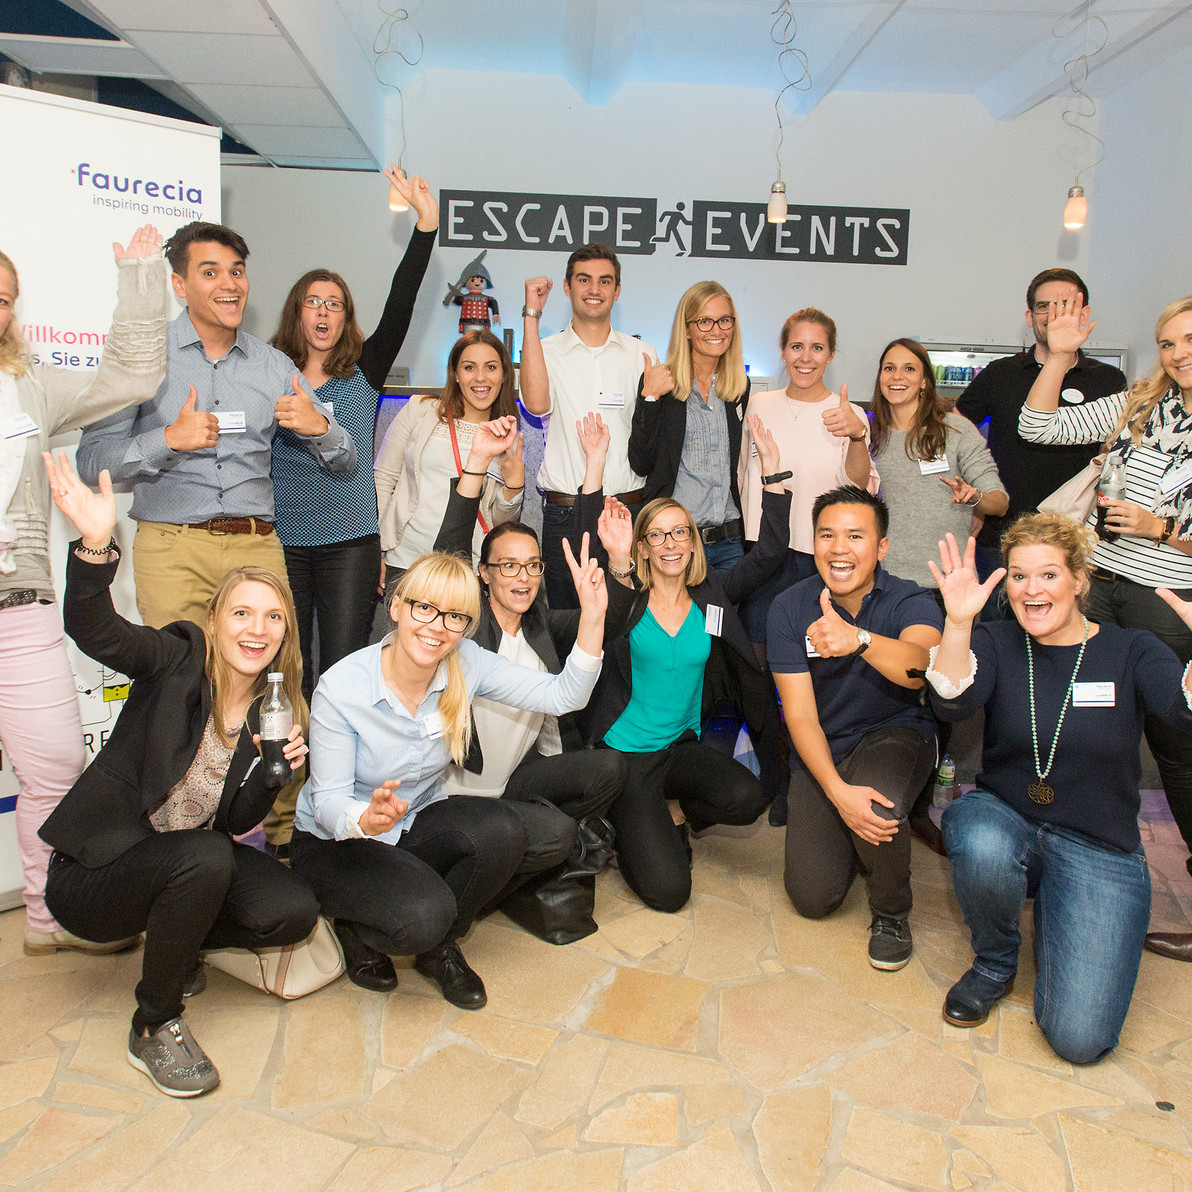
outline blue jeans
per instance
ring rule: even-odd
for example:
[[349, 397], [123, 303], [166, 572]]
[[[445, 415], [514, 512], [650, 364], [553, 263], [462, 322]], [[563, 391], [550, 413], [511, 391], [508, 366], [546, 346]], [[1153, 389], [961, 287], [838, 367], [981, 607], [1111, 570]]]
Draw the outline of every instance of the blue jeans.
[[978, 789], [956, 800], [943, 816], [943, 836], [952, 867], [954, 889], [972, 936], [975, 971], [994, 980], [1006, 980], [1016, 972], [1020, 942], [1019, 915], [1026, 898], [1033, 898], [1038, 976], [1034, 993], [1034, 1015], [1050, 1045], [1061, 1056], [1075, 1063], [1093, 1062], [1115, 1048], [1133, 993], [1150, 912], [1150, 882], [1144, 852], [1120, 853], [1071, 830], [1030, 822], [994, 794]]
[[739, 536], [733, 536], [704, 547], [708, 567], [718, 570], [730, 570], [744, 555], [743, 539]]

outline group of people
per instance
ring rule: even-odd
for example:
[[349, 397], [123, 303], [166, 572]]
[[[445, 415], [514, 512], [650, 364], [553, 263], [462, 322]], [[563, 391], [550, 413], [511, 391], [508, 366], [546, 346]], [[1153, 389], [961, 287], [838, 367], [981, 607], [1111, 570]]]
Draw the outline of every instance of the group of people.
[[[1137, 828], [1140, 738], [1150, 741], [1181, 833], [1192, 833], [1192, 298], [1162, 312], [1157, 366], [1134, 386], [1081, 352], [1091, 328], [1085, 283], [1069, 270], [1045, 270], [1027, 290], [1034, 346], [981, 372], [953, 411], [937, 392], [931, 359], [914, 339], [893, 339], [880, 356], [869, 412], [826, 384], [837, 325], [814, 306], [792, 313], [778, 335], [787, 385], [751, 395], [733, 297], [717, 282], [698, 282], [679, 300], [666, 356], [611, 327], [621, 265], [610, 248], [592, 243], [570, 255], [563, 285], [572, 313], [564, 331], [539, 338], [551, 280], [526, 281], [519, 393], [526, 411], [550, 416], [541, 471], [542, 536], [520, 519], [527, 484], [513, 366], [503, 344], [481, 326], [452, 347], [441, 393], [408, 402], [375, 446], [376, 397], [407, 333], [439, 218], [429, 184], [389, 169], [418, 218], [375, 331], [364, 337], [344, 278], [319, 268], [294, 283], [270, 345], [243, 332], [248, 245], [224, 225], [187, 224], [164, 247], [172, 288], [187, 308], [168, 325], [161, 236], [147, 226], [116, 251], [120, 299], [98, 371], [86, 375], [29, 363], [15, 318], [17, 267], [0, 254], [0, 732], [19, 778], [18, 829], [26, 880], [26, 951], [116, 951], [146, 939], [127, 1055], [166, 1094], [196, 1096], [220, 1079], [185, 1024], [183, 998], [202, 990], [204, 949], [302, 944], [322, 913], [332, 919], [352, 981], [382, 993], [398, 984], [391, 957], [407, 955], [456, 1007], [481, 1008], [487, 992], [459, 946], [476, 916], [582, 874], [592, 835], [611, 845], [626, 883], [650, 908], [677, 912], [691, 896], [692, 840], [715, 824], [785, 823], [784, 885], [798, 914], [820, 918], [839, 908], [858, 872], [868, 881], [870, 964], [895, 971], [911, 959], [911, 831], [948, 854], [975, 957], [943, 1005], [949, 1023], [978, 1026], [1015, 981], [1021, 907], [1033, 898], [1039, 963], [1035, 1017], [1057, 1053], [1087, 1063], [1116, 1046], [1144, 947], [1192, 960], [1192, 938], [1147, 934], [1150, 886]], [[134, 681], [110, 740], [86, 770], [62, 625], [83, 651]], [[977, 786], [945, 812], [941, 832], [925, 811], [946, 726], [985, 709], [985, 742]], [[1125, 467], [1126, 493], [1078, 523], [1034, 510], [1054, 487], [1086, 466], [1099, 445]], [[119, 564], [113, 480], [131, 485], [138, 626], [118, 615], [109, 592]], [[295, 779], [287, 785], [259, 762], [265, 680], [279, 680], [295, 711], [284, 753]], [[50, 499], [74, 524], [61, 618], [54, 603], [46, 533]], [[749, 731], [759, 774], [702, 738], [707, 719], [730, 708]], [[50, 435], [82, 426], [76, 466], [47, 454]], [[265, 852], [240, 839], [272, 814], [278, 847]], [[368, 645], [378, 592], [389, 632]]]

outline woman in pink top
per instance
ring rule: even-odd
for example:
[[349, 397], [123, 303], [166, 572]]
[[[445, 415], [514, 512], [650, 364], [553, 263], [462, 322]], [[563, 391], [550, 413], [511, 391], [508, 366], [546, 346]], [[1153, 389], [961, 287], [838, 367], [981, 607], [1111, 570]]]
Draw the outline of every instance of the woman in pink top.
[[[784, 485], [792, 494], [790, 520], [791, 546], [785, 566], [754, 594], [742, 610], [742, 619], [760, 657], [764, 662], [766, 620], [772, 600], [790, 585], [815, 573], [811, 511], [816, 497], [840, 485], [852, 484], [877, 494], [880, 481], [868, 451], [869, 422], [862, 408], [848, 402], [846, 384], [837, 395], [824, 382], [824, 372], [836, 353], [836, 323], [820, 310], [809, 306], [787, 317], [779, 341], [789, 380], [787, 387], [752, 396], [749, 413], [756, 413], [777, 443], [784, 466], [793, 472]], [[763, 479], [747, 425], [740, 455], [739, 475], [746, 539], [756, 540], [760, 522]]]

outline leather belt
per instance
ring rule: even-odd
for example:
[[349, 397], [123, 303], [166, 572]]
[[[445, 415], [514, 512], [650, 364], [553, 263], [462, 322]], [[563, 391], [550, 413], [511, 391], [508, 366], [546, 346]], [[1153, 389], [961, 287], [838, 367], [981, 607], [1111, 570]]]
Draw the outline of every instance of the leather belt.
[[202, 529], [217, 533], [236, 534], [255, 534], [264, 536], [274, 533], [273, 524], [263, 519], [252, 517], [237, 518], [231, 517], [217, 517], [201, 523], [193, 523], [191, 528]]
[[743, 535], [743, 519], [734, 519], [719, 526], [708, 526], [699, 528], [700, 540], [706, 545], [714, 544], [733, 537], [739, 537]]
[[1126, 577], [1112, 571], [1097, 566], [1093, 566], [1088, 569], [1091, 576], [1107, 582], [1115, 582], [1119, 580], [1126, 580]]
[[[577, 499], [576, 495], [563, 493], [550, 490], [544, 490], [544, 499], [546, 503], [562, 507], [570, 508], [575, 506]], [[629, 493], [616, 494], [616, 498], [628, 506], [641, 504], [644, 498], [644, 490], [640, 489]]]
[[27, 606], [38, 602], [38, 595], [36, 590], [15, 590], [0, 597], [0, 609], [14, 607]]

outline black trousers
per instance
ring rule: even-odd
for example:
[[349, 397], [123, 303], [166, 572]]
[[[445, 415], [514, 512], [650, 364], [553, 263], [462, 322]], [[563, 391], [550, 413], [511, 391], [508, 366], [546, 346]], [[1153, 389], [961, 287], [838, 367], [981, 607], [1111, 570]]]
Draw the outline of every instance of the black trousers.
[[152, 1031], [183, 1012], [182, 991], [204, 948], [281, 946], [302, 941], [313, 931], [319, 909], [314, 893], [300, 878], [275, 859], [212, 830], [193, 829], [154, 834], [101, 868], [89, 869], [72, 859], [55, 852], [47, 877], [46, 902], [54, 916], [68, 930], [85, 939], [107, 942], [146, 933], [141, 978], [136, 988], [137, 1010], [132, 1020], [135, 1029]]
[[386, 955], [415, 955], [465, 935], [478, 911], [506, 886], [522, 862], [527, 842], [519, 815], [504, 799], [452, 795], [422, 808], [396, 845], [375, 839], [326, 840], [296, 829], [291, 840], [291, 865], [315, 891], [325, 914], [358, 924], [365, 943]]
[[691, 875], [684, 834], [673, 822], [666, 800], [677, 800], [691, 826], [697, 828], [718, 824], [751, 825], [766, 808], [766, 800], [759, 781], [745, 766], [697, 739], [694, 733], [686, 733], [664, 750], [646, 753], [620, 753], [628, 768], [624, 792], [610, 806], [608, 816], [616, 834], [616, 846], [621, 872], [628, 885], [649, 907], [671, 913], [680, 910], [691, 896]]
[[872, 787], [896, 805], [891, 809], [873, 803], [875, 813], [900, 822], [893, 840], [874, 846], [853, 833], [815, 780], [801, 767], [791, 775], [788, 797], [784, 884], [797, 913], [808, 918], [823, 918], [839, 909], [859, 869], [868, 875], [870, 912], [893, 918], [905, 918], [911, 909], [909, 812], [936, 758], [935, 741], [925, 741], [915, 729], [890, 727], [868, 734], [836, 767], [847, 783]]
[[309, 703], [316, 676], [312, 652], [314, 623], [318, 626], [318, 673], [324, 672], [342, 658], [368, 644], [381, 560], [379, 536], [375, 534], [340, 543], [316, 546], [284, 546], [286, 567], [297, 616], [303, 665], [303, 691]]

